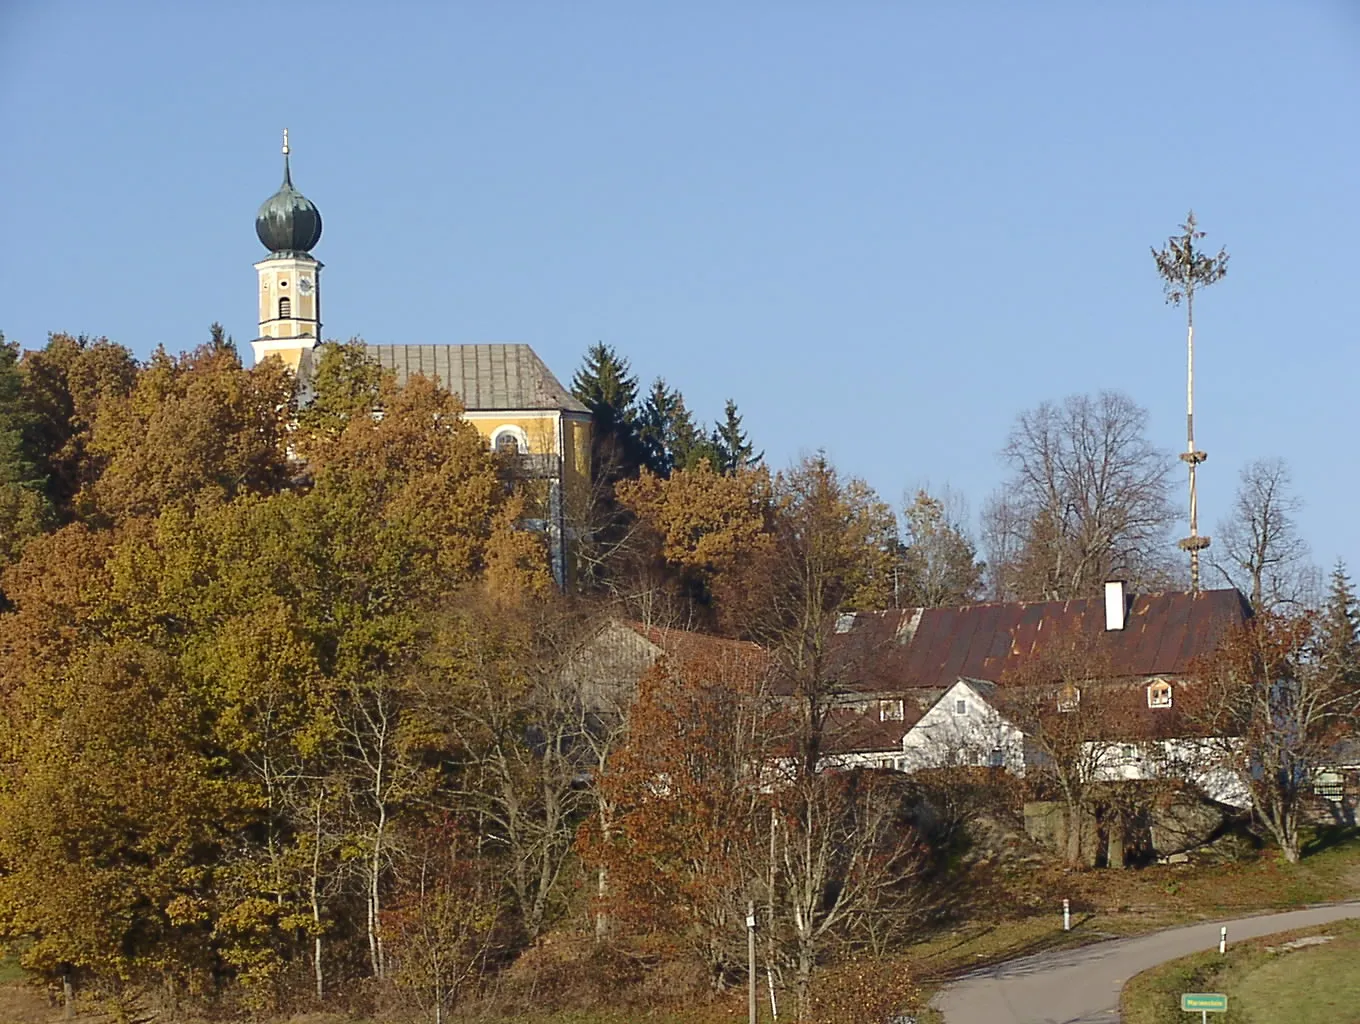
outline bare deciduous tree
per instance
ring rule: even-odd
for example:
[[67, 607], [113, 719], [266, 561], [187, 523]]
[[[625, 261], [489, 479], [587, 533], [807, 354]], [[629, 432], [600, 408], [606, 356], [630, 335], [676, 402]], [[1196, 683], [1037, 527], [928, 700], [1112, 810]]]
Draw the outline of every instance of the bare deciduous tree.
[[1095, 852], [1083, 848], [1083, 824], [1095, 811], [1094, 791], [1099, 781], [1110, 773], [1118, 748], [1109, 687], [1110, 668], [1108, 658], [1083, 635], [1056, 637], [1045, 652], [996, 696], [1000, 714], [1024, 733], [1029, 776], [1056, 793], [1064, 805], [1066, 816], [1066, 847], [1064, 854], [1070, 864], [1078, 864]]
[[1310, 613], [1288, 616], [1268, 612], [1253, 619], [1242, 632], [1229, 639], [1198, 675], [1203, 691], [1193, 713], [1203, 733], [1210, 738], [1222, 769], [1234, 773], [1250, 796], [1254, 813], [1291, 863], [1300, 859], [1302, 812], [1317, 768], [1324, 763], [1334, 743], [1354, 729], [1358, 713], [1356, 693], [1338, 667], [1324, 656], [1319, 619]]
[[825, 773], [800, 778], [775, 796], [778, 822], [772, 842], [775, 925], [787, 933], [787, 957], [793, 969], [797, 1020], [809, 1019], [813, 973], [828, 946], [896, 911], [918, 912], [922, 904], [919, 887], [925, 861], [918, 836], [908, 822], [908, 796], [899, 778], [875, 772]]
[[618, 716], [602, 715], [583, 686], [590, 681], [564, 670], [569, 659], [596, 623], [593, 610], [558, 597], [499, 609], [453, 608], [438, 625], [421, 673], [430, 730], [446, 730], [460, 780], [453, 794], [460, 811], [479, 823], [483, 854], [499, 858], [524, 939], [534, 941], [565, 903], [562, 880], [577, 828], [593, 806], [592, 788], [585, 784], [620, 726]]
[[1002, 454], [1014, 473], [983, 514], [990, 561], [998, 574], [1001, 596], [1017, 599], [1064, 599], [1096, 595], [1104, 579], [1118, 575], [1138, 586], [1163, 571], [1167, 529], [1173, 517], [1167, 495], [1168, 457], [1146, 438], [1147, 412], [1120, 392], [1104, 391], [1095, 396], [1073, 395], [1059, 404], [1045, 402], [1019, 416]]
[[1212, 563], [1226, 581], [1248, 595], [1254, 611], [1267, 612], [1304, 603], [1316, 584], [1316, 571], [1309, 562], [1309, 547], [1296, 531], [1295, 517], [1304, 502], [1291, 491], [1291, 476], [1286, 462], [1278, 457], [1252, 461], [1241, 472], [1231, 515], [1218, 525], [1220, 557]]

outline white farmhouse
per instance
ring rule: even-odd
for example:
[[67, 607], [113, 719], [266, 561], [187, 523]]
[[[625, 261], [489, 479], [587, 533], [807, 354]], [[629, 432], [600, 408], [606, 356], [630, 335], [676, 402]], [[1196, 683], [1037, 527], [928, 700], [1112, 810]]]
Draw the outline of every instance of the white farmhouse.
[[902, 753], [897, 766], [904, 771], [951, 766], [984, 766], [1005, 768], [1017, 775], [1023, 775], [1026, 762], [1025, 738], [1022, 731], [997, 711], [990, 700], [997, 684], [988, 681], [961, 678], [942, 695], [902, 737]]

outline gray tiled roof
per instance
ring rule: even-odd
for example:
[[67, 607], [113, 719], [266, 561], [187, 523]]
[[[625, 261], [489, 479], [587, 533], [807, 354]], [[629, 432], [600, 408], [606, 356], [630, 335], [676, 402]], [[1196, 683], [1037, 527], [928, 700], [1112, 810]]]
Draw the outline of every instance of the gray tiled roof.
[[410, 376], [420, 374], [437, 379], [441, 385], [459, 396], [469, 411], [494, 410], [558, 410], [585, 413], [589, 410], [567, 391], [528, 344], [444, 345], [440, 344], [385, 345], [370, 344], [366, 347], [380, 365], [395, 372], [398, 383], [404, 385]]

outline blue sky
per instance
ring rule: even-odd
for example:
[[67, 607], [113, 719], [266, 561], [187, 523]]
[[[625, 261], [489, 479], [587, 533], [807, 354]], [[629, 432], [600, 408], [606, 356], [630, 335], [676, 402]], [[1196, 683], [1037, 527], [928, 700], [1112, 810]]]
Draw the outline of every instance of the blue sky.
[[254, 211], [280, 181], [279, 129], [292, 129], [294, 181], [322, 209], [325, 334], [381, 342], [530, 342], [566, 382], [593, 341], [616, 345], [645, 383], [660, 373], [709, 420], [731, 395], [775, 466], [820, 447], [895, 503], [922, 482], [964, 492], [976, 511], [1005, 475], [997, 453], [1017, 412], [1048, 398], [1119, 387], [1149, 409], [1153, 438], [1170, 452], [1183, 445], [1183, 315], [1164, 304], [1150, 254], [1194, 206], [1211, 244], [1230, 248], [1230, 274], [1197, 304], [1197, 436], [1211, 456], [1201, 475], [1201, 520], [1209, 531], [1226, 511], [1240, 466], [1256, 456], [1285, 455], [1308, 505], [1300, 524], [1322, 565], [1341, 555], [1360, 571], [1356, 418], [1360, 156], [1360, 3], [1346, 0], [911, 3], [749, 0], [744, 3], [116, 3], [0, 1], [0, 331], [32, 348], [54, 330], [108, 335], [138, 352], [192, 347], [217, 319], [243, 344], [254, 335]]

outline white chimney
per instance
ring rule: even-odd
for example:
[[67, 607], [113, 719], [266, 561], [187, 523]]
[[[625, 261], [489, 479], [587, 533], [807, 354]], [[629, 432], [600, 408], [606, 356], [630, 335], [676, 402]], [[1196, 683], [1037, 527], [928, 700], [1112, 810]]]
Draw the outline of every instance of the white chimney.
[[1105, 582], [1105, 610], [1106, 630], [1121, 630], [1125, 628], [1127, 607], [1125, 588], [1125, 582], [1117, 580]]

